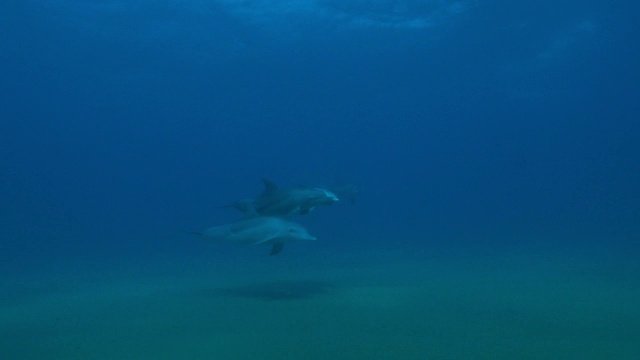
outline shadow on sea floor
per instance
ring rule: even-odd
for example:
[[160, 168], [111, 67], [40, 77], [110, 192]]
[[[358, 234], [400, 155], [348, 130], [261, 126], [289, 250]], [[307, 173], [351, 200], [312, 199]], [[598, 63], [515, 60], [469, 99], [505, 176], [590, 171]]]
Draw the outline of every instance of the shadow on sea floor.
[[269, 301], [275, 301], [305, 299], [313, 298], [319, 296], [324, 295], [337, 288], [336, 284], [327, 281], [309, 280], [277, 280], [279, 281], [256, 282], [232, 286], [209, 289], [205, 291], [209, 295], [221, 297], [254, 298]]

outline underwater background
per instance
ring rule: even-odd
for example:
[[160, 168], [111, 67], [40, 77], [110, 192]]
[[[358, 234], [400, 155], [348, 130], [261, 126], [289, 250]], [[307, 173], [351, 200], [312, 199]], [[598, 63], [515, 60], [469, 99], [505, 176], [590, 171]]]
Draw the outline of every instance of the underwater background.
[[[632, 1], [333, 0], [91, 0], [11, 0], [0, 3], [0, 359], [640, 359], [640, 44], [639, 5]], [[186, 233], [241, 219], [241, 212], [217, 207], [261, 194], [263, 177], [283, 187], [346, 184], [357, 187], [357, 197], [294, 218], [319, 240], [286, 246], [280, 255], [270, 257], [268, 247], [212, 243]]]

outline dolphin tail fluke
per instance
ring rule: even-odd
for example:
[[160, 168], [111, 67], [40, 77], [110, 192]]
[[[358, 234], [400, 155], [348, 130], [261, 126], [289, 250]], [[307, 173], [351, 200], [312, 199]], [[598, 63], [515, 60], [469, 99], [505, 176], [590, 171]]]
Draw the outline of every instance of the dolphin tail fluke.
[[284, 243], [274, 243], [272, 246], [272, 247], [271, 251], [269, 255], [272, 256], [279, 254], [282, 250], [284, 246]]
[[224, 205], [220, 205], [213, 207], [216, 209], [228, 209], [230, 208], [238, 210], [250, 216], [257, 215], [257, 211], [254, 204], [252, 199], [244, 199], [242, 200], [236, 201], [232, 203]]

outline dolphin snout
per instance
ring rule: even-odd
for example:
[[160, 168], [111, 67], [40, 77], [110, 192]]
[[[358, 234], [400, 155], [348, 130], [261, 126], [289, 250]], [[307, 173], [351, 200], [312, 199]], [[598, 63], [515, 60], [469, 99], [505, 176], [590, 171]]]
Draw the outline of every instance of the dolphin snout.
[[313, 241], [317, 240], [317, 237], [309, 234], [308, 234], [303, 238], [302, 239], [304, 240]]
[[340, 200], [338, 196], [334, 193], [330, 191], [326, 190], [324, 190], [324, 194], [327, 198], [329, 200], [333, 202], [337, 202]]

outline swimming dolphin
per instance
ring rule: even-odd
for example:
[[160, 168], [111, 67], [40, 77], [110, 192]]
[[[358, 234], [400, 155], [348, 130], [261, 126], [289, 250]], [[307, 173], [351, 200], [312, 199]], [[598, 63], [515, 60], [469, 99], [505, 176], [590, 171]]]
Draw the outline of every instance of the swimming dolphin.
[[306, 214], [319, 205], [328, 205], [339, 201], [339, 198], [332, 192], [324, 188], [304, 187], [300, 187], [281, 189], [274, 183], [266, 179], [262, 179], [265, 188], [262, 194], [253, 199], [246, 199], [237, 201], [228, 205], [222, 207], [233, 207], [243, 212], [247, 215], [278, 216], [286, 217], [299, 214], [302, 215]]
[[258, 216], [219, 226], [210, 227], [197, 234], [206, 239], [243, 244], [256, 245], [272, 245], [270, 255], [275, 255], [281, 252], [285, 243], [316, 240], [316, 237], [310, 235], [306, 229], [300, 224], [276, 217]]

